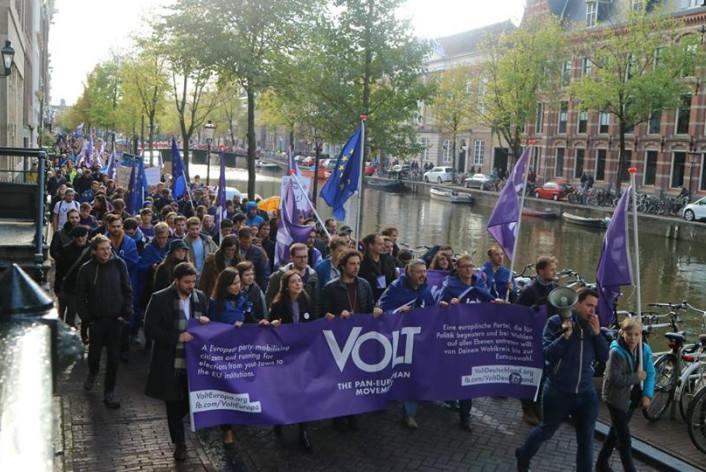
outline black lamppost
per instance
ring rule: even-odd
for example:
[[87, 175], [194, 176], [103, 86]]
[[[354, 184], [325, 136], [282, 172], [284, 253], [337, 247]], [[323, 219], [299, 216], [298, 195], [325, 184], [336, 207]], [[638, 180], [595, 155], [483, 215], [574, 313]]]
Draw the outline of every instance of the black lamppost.
[[207, 186], [210, 186], [210, 162], [211, 146], [213, 141], [216, 128], [216, 124], [215, 126], [210, 119], [204, 127], [204, 133], [205, 137], [208, 147], [207, 156], [206, 161], [207, 159]]
[[15, 51], [11, 44], [11, 40], [6, 40], [5, 45], [0, 52], [2, 59], [2, 63], [4, 71], [0, 76], [5, 77], [9, 76], [11, 72]]

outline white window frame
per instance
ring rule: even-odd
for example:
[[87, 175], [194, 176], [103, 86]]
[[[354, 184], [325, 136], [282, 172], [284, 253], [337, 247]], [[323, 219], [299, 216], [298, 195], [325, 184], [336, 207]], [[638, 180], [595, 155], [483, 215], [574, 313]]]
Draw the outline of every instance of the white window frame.
[[686, 177], [686, 166], [688, 153], [685, 151], [673, 151], [671, 160], [669, 177], [668, 188], [681, 188], [678, 186], [672, 186], [673, 180], [673, 175], [676, 157], [676, 154], [679, 153], [684, 154], [684, 172], [682, 176], [682, 182], [681, 186], [684, 186], [685, 181]]
[[702, 6], [703, 0], [689, 0], [688, 6], [685, 8], [694, 8]]
[[574, 156], [574, 159], [572, 171], [573, 178], [576, 178], [578, 161], [577, 154], [579, 151], [583, 151], [582, 173], [583, 172], [585, 172], [585, 166], [586, 158], [587, 152], [586, 154], [587, 149], [585, 148], [575, 148]]
[[444, 142], [443, 150], [445, 151], [444, 155], [442, 157], [442, 161], [445, 162], [451, 162], [452, 160], [451, 151], [452, 153], [451, 145], [451, 141], [447, 138]]
[[679, 133], [678, 131], [680, 112], [682, 105], [679, 105], [676, 110], [674, 125], [674, 134], [682, 136], [687, 135], [689, 133], [688, 129], [691, 125], [691, 110], [693, 98], [690, 94], [689, 97], [689, 121], [686, 133]]
[[598, 15], [598, 5], [597, 1], [589, 0], [586, 4], [586, 27], [594, 27], [597, 25]]
[[[606, 112], [599, 112], [599, 134], [608, 134], [610, 131], [610, 118], [611, 114]], [[608, 126], [608, 130], [604, 132], [601, 132], [600, 129], [602, 125], [605, 124]], [[606, 122], [604, 123], [604, 122], [603, 118], [606, 117]]]
[[[557, 133], [562, 134], [566, 134], [568, 127], [568, 117], [569, 103], [565, 101], [561, 101], [558, 116]], [[564, 131], [560, 130], [562, 122], [564, 123]], [[566, 108], [564, 111], [562, 108], [563, 104], [566, 104]], [[563, 115], [563, 120], [562, 118]]]
[[[557, 147], [555, 154], [554, 173], [554, 177], [560, 177], [563, 179], [565, 169], [566, 157], [566, 147]], [[562, 153], [562, 163], [561, 174], [558, 173], [558, 158], [561, 149]]]
[[656, 186], [656, 168], [655, 171], [655, 183], [651, 184], [646, 184], [646, 178], [648, 166], [648, 158], [650, 152], [657, 152], [657, 159], [655, 163], [657, 165], [659, 162], [659, 152], [655, 149], [648, 149], [644, 151], [643, 170], [642, 186]]
[[474, 150], [473, 165], [483, 165], [484, 157], [484, 140], [475, 140], [474, 145]]
[[[608, 148], [597, 148], [596, 151], [594, 169], [593, 175], [594, 177], [594, 181], [599, 182], [597, 181], [603, 182], [605, 181], [608, 156]], [[600, 150], [605, 152], [605, 159], [603, 173], [603, 177], [600, 181], [598, 178], [597, 168], [598, 168]]]
[[586, 77], [591, 75], [592, 71], [593, 64], [590, 58], [585, 56], [582, 60], [582, 77]]
[[571, 81], [572, 63], [573, 62], [569, 59], [562, 62], [562, 85], [565, 86], [569, 85]]
[[[578, 114], [577, 127], [577, 134], [586, 134], [588, 130], [588, 126], [589, 120], [588, 112], [585, 110], [580, 110]], [[581, 116], [585, 114], [586, 120], [586, 130], [584, 131], [580, 131]]]

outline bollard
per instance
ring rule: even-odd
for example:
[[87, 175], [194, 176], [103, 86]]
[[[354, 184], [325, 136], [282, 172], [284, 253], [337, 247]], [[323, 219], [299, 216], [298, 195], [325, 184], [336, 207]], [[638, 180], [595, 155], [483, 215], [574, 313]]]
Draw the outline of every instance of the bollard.
[[[11, 470], [52, 471], [54, 466], [53, 453], [53, 427], [52, 394], [58, 372], [59, 358], [79, 360], [83, 352], [79, 336], [74, 332], [72, 336], [79, 341], [66, 343], [66, 325], [58, 319], [52, 300], [31, 277], [14, 263], [0, 278], [0, 372], [0, 470]], [[61, 335], [66, 346], [59, 351], [57, 341]]]

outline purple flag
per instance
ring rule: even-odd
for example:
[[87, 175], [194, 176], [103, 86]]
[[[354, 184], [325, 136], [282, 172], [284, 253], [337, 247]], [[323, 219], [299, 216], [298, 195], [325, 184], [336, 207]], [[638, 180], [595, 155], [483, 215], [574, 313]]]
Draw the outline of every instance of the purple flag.
[[222, 150], [219, 155], [220, 167], [220, 171], [219, 182], [217, 191], [216, 204], [217, 208], [215, 220], [216, 231], [220, 233], [220, 228], [221, 222], [224, 217], [226, 210], [226, 175], [225, 154]]
[[82, 133], [84, 125], [84, 123], [82, 123], [75, 128], [75, 134], [74, 132], [75, 137], [82, 137]]
[[498, 395], [521, 398], [533, 398], [539, 385], [543, 364], [541, 339], [546, 317], [545, 311], [536, 312], [529, 307], [485, 303], [460, 305], [447, 308], [432, 307], [413, 310], [403, 315], [392, 314], [376, 319], [369, 315], [356, 314], [349, 319], [317, 320], [307, 323], [278, 326], [248, 325], [235, 329], [229, 324], [213, 322], [203, 325], [191, 319], [187, 329], [195, 338], [185, 345], [192, 425], [197, 429], [224, 424], [288, 424], [380, 410], [393, 400], [444, 400], [450, 398], [469, 398]]
[[79, 168], [85, 163], [86, 159], [87, 149], [87, 145], [88, 145], [87, 141], [84, 137], [82, 140], [82, 147], [80, 151], [79, 150], [79, 155], [76, 163], [76, 167]]
[[293, 177], [283, 177], [282, 181], [280, 205], [280, 216], [276, 241], [275, 262], [275, 267], [280, 267], [288, 263], [290, 259], [289, 248], [293, 243], [305, 243], [314, 225], [299, 225], [296, 215], [296, 207], [294, 187], [295, 183]]
[[631, 186], [627, 187], [620, 198], [610, 222], [605, 236], [602, 250], [596, 272], [597, 287], [599, 294], [598, 313], [601, 326], [607, 326], [615, 320], [614, 306], [620, 294], [620, 286], [625, 285], [633, 285], [633, 280], [629, 252], [628, 214], [627, 208], [630, 200]]
[[93, 141], [93, 137], [91, 137], [87, 147], [86, 150], [86, 157], [85, 161], [88, 167], [91, 168], [93, 167], [93, 154], [94, 150]]
[[512, 261], [514, 256], [514, 246], [517, 236], [517, 224], [521, 216], [521, 211], [518, 199], [518, 192], [523, 191], [525, 168], [532, 146], [527, 146], [521, 156], [518, 160], [503, 189], [489, 220], [487, 230], [493, 236], [503, 249], [507, 255], [508, 259]]

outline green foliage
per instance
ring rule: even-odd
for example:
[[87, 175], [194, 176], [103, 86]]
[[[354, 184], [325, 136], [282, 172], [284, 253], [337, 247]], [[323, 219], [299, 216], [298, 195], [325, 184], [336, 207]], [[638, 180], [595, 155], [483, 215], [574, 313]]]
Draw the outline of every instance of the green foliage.
[[500, 135], [509, 145], [516, 159], [520, 157], [524, 125], [534, 119], [538, 103], [545, 101], [556, 102], [559, 96], [558, 89], [562, 61], [566, 59], [565, 34], [557, 18], [553, 16], [537, 16], [525, 19], [519, 28], [486, 39], [482, 47], [486, 54], [479, 74], [475, 77], [474, 86], [476, 93], [476, 120]]
[[[587, 110], [610, 113], [616, 117], [620, 130], [620, 157], [618, 169], [622, 168], [625, 146], [625, 133], [634, 126], [646, 122], [651, 114], [678, 107], [683, 96], [694, 94], [694, 76], [696, 69], [704, 66], [704, 57], [697, 34], [683, 35], [685, 24], [683, 18], [669, 17], [661, 8], [650, 11], [628, 9], [618, 15], [616, 25], [594, 32], [585, 32], [576, 38], [576, 56], [588, 58], [592, 63], [592, 74], [574, 82], [569, 88], [570, 96]], [[620, 185], [621, 175], [619, 171], [616, 185]]]

